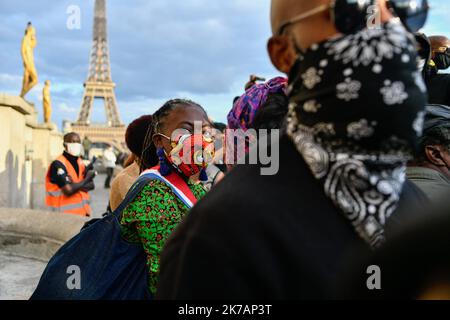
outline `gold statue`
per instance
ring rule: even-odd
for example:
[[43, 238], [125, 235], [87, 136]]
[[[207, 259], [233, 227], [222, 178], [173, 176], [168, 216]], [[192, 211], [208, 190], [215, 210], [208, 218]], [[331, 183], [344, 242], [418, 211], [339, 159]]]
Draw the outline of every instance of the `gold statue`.
[[38, 82], [38, 77], [34, 62], [33, 51], [37, 44], [35, 28], [31, 24], [31, 22], [29, 22], [25, 31], [25, 35], [22, 41], [21, 49], [21, 53], [23, 61], [24, 67], [24, 73], [22, 90], [20, 96], [23, 98]]
[[43, 90], [43, 105], [44, 121], [47, 125], [51, 122], [51, 118], [52, 108], [51, 103], [50, 88], [50, 84], [51, 84], [49, 80], [46, 80], [45, 83]]

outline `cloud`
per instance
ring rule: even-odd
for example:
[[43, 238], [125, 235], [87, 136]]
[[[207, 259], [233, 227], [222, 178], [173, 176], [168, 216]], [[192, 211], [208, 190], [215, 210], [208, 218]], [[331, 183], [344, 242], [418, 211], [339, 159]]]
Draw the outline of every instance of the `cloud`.
[[[269, 0], [251, 2], [240, 0], [217, 1], [205, 0], [155, 0], [151, 1], [137, 0], [130, 2], [112, 0], [107, 2], [108, 20], [108, 32], [113, 80], [117, 83], [116, 94], [120, 105], [128, 105], [125, 118], [139, 116], [143, 101], [160, 103], [176, 96], [182, 91], [188, 97], [204, 97], [208, 104], [206, 108], [217, 115], [222, 114], [221, 108], [228, 108], [226, 100], [231, 100], [235, 95], [240, 94], [249, 74], [258, 73], [268, 77], [276, 74], [267, 56], [265, 46], [270, 31], [268, 21]], [[69, 106], [80, 106], [83, 92], [82, 84], [86, 80], [91, 43], [94, 1], [72, 0], [31, 2], [26, 0], [2, 0], [0, 6], [0, 37], [5, 45], [0, 52], [0, 59], [5, 63], [3, 73], [18, 76], [23, 71], [20, 55], [20, 44], [26, 23], [31, 20], [37, 31], [38, 46], [35, 50], [35, 58], [40, 80], [48, 79], [52, 80], [52, 96], [54, 100]], [[81, 14], [81, 30], [67, 30], [67, 8], [71, 5], [79, 6]], [[16, 78], [0, 88], [12, 90], [20, 85]], [[73, 107], [62, 115], [54, 114], [58, 120], [73, 114]]]
[[0, 90], [7, 93], [15, 94], [20, 93], [22, 82], [22, 77], [18, 75], [5, 73], [0, 73]]
[[443, 35], [450, 37], [450, 28], [447, 22], [448, 18], [450, 14], [450, 6], [447, 0], [430, 0], [431, 10], [430, 8], [428, 19], [423, 32], [428, 35], [434, 35], [438, 34]]
[[65, 103], [60, 103], [58, 106], [58, 110], [62, 111], [63, 112], [69, 113], [73, 113], [77, 112], [77, 108], [70, 107]]
[[[278, 75], [267, 55], [266, 42], [270, 34], [269, 13], [271, 0], [183, 0], [135, 0], [131, 1], [109, 0], [107, 4], [108, 24], [108, 35], [113, 79], [117, 85], [116, 94], [123, 121], [128, 122], [144, 113], [152, 112], [167, 100], [176, 97], [186, 97], [197, 101], [203, 105], [214, 119], [225, 121], [233, 98], [243, 93], [243, 87], [251, 73], [256, 73], [267, 78]], [[3, 46], [0, 52], [1, 69], [0, 80], [0, 91], [16, 94], [20, 91], [23, 70], [20, 54], [20, 45], [26, 23], [31, 20], [37, 31], [38, 46], [35, 50], [35, 61], [41, 83], [48, 78], [52, 81], [52, 100], [58, 107], [53, 117], [59, 125], [63, 119], [76, 120], [83, 93], [83, 84], [87, 76], [92, 34], [94, 0], [42, 0], [38, 1], [20, 0], [1, 0], [0, 5], [0, 37]], [[450, 34], [447, 18], [450, 7], [447, 0], [430, 0], [433, 9], [425, 32]], [[67, 8], [72, 5], [79, 6], [81, 15], [81, 29], [68, 30], [67, 25]], [[93, 122], [104, 115], [102, 106], [95, 106]], [[28, 96], [38, 104], [40, 92], [38, 87]]]

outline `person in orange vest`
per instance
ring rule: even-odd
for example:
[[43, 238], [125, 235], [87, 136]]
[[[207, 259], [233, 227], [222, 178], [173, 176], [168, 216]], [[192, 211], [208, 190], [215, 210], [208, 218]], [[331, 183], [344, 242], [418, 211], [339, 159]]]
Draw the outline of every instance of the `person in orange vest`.
[[64, 147], [65, 151], [56, 160], [52, 162], [47, 172], [46, 179], [46, 205], [53, 211], [88, 217], [91, 215], [90, 198], [88, 191], [95, 190], [94, 179], [96, 172], [85, 166], [81, 158], [82, 150], [82, 146], [80, 136], [76, 133], [72, 132], [64, 135]]

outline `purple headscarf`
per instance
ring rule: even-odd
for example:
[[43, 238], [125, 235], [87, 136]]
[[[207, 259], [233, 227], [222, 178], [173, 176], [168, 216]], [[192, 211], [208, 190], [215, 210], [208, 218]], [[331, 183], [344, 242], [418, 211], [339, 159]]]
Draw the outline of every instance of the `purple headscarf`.
[[259, 109], [266, 101], [269, 94], [279, 93], [283, 92], [286, 93], [287, 82], [287, 78], [280, 77], [276, 77], [263, 84], [257, 84], [248, 89], [245, 94], [238, 99], [231, 110], [228, 115], [228, 125], [229, 129], [241, 129], [245, 131], [251, 127], [256, 113]]

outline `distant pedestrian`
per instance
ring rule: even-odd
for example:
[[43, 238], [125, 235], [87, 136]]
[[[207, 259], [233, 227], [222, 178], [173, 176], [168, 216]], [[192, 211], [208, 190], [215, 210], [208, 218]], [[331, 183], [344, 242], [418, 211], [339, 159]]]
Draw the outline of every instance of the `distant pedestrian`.
[[105, 165], [107, 177], [106, 176], [105, 184], [104, 186], [106, 190], [110, 188], [110, 184], [116, 165], [117, 158], [113, 148], [114, 147], [110, 146], [108, 148], [104, 150], [103, 155], [104, 167]]
[[445, 72], [450, 66], [450, 39], [444, 36], [429, 36], [432, 52], [428, 67], [429, 73], [426, 82], [428, 90], [429, 102], [431, 104], [445, 105], [450, 106], [450, 74]]
[[83, 154], [85, 159], [89, 159], [89, 151], [92, 145], [92, 143], [88, 137], [89, 136], [85, 136], [82, 142], [82, 143], [84, 154]]

